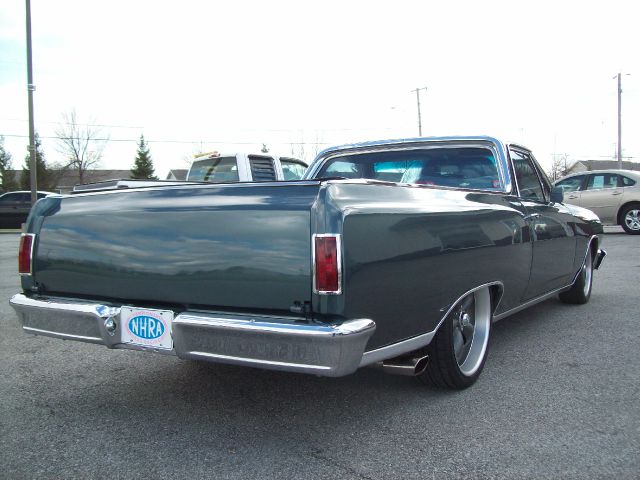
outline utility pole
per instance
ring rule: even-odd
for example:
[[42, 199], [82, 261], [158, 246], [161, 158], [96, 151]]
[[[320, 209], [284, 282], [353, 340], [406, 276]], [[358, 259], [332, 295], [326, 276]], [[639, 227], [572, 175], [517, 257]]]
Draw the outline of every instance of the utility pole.
[[418, 123], [419, 136], [422, 137], [422, 128], [421, 119], [420, 98], [420, 90], [424, 90], [425, 92], [427, 91], [427, 87], [420, 87], [413, 90], [411, 92], [415, 91], [417, 100]]
[[[622, 120], [622, 116], [621, 112], [622, 106], [622, 85], [621, 80], [623, 75], [621, 72], [612, 78], [617, 78], [617, 89], [618, 111], [618, 131], [617, 152], [618, 168], [621, 169], [622, 167], [622, 147], [621, 143], [622, 139], [622, 128], [621, 124]], [[631, 74], [624, 74], [628, 76]]]
[[29, 131], [30, 174], [31, 196], [32, 206], [37, 200], [37, 174], [35, 136], [33, 108], [33, 91], [36, 89], [33, 83], [32, 60], [32, 48], [31, 25], [31, 17], [30, 0], [26, 0], [26, 16], [27, 50], [28, 99]]
[[622, 92], [621, 83], [621, 73], [618, 73], [617, 78], [617, 87], [618, 125], [618, 132], [617, 151], [618, 169], [622, 169], [622, 152], [621, 139], [622, 135], [621, 124], [621, 96]]

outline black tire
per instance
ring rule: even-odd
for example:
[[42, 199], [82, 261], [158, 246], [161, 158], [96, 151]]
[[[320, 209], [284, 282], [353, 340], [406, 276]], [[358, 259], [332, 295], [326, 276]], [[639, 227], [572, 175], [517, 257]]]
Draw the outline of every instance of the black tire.
[[436, 334], [430, 345], [426, 349], [429, 356], [429, 362], [425, 371], [417, 377], [422, 381], [439, 387], [453, 389], [464, 389], [475, 383], [483, 368], [486, 360], [491, 327], [492, 315], [491, 297], [489, 289], [485, 287], [469, 294], [459, 301], [449, 313]]
[[621, 212], [620, 215], [620, 224], [626, 233], [636, 235], [640, 234], [640, 204], [634, 204], [626, 206]]
[[584, 304], [588, 302], [591, 296], [593, 276], [593, 253], [591, 249], [587, 253], [585, 260], [577, 277], [574, 283], [570, 289], [564, 292], [560, 293], [559, 297], [562, 302], [570, 304]]

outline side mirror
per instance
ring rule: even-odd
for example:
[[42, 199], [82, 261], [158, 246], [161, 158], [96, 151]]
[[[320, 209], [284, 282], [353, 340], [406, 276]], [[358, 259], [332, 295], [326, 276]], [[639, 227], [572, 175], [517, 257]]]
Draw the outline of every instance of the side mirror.
[[560, 187], [552, 187], [551, 190], [550, 194], [550, 198], [551, 202], [556, 203], [563, 203], [564, 199], [564, 189]]

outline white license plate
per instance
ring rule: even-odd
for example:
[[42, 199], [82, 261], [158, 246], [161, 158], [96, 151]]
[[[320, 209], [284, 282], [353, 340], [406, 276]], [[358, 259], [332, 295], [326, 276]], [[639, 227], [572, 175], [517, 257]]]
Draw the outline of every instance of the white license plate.
[[121, 332], [121, 342], [127, 344], [132, 344], [145, 347], [152, 349], [164, 349], [171, 350], [173, 346], [171, 331], [172, 322], [174, 317], [174, 312], [165, 310], [145, 309], [130, 307], [122, 307], [120, 316]]

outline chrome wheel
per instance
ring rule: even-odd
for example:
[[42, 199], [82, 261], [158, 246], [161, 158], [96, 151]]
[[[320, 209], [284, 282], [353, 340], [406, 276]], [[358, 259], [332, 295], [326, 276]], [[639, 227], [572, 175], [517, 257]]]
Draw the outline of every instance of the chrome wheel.
[[592, 280], [593, 270], [592, 263], [593, 261], [590, 249], [587, 253], [584, 264], [583, 265], [581, 274], [584, 279], [583, 292], [585, 297], [589, 297], [592, 286]]
[[627, 211], [624, 217], [624, 222], [628, 229], [632, 231], [640, 231], [640, 209], [631, 209]]
[[489, 291], [485, 288], [472, 293], [464, 298], [452, 313], [453, 317], [452, 328], [453, 349], [458, 367], [463, 375], [470, 376], [474, 374], [482, 364], [488, 343], [491, 318], [491, 308]]
[[574, 282], [570, 288], [560, 293], [559, 297], [564, 303], [579, 304], [584, 304], [589, 301], [592, 289], [593, 271], [593, 260], [594, 250], [590, 244], [585, 256], [584, 261], [575, 278]]
[[492, 317], [492, 301], [490, 287], [483, 286], [469, 292], [452, 306], [434, 338], [426, 351], [429, 356], [429, 362], [424, 372], [417, 377], [423, 381], [437, 386], [456, 389], [462, 389], [471, 386], [478, 378], [483, 368], [487, 357]]

